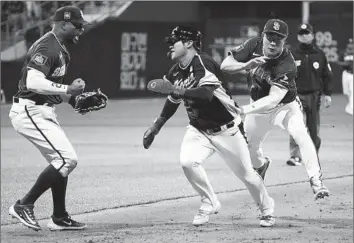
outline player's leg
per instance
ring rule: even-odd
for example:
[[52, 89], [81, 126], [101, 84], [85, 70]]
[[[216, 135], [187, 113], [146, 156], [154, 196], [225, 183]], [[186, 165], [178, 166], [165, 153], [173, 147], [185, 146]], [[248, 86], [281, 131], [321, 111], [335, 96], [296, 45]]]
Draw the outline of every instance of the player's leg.
[[352, 115], [353, 113], [353, 75], [348, 72], [346, 70], [342, 72], [342, 84], [343, 94], [347, 96], [347, 100], [348, 100], [347, 104], [345, 108], [345, 112]]
[[[315, 195], [315, 199], [322, 198], [329, 195], [328, 189], [323, 185], [322, 178], [321, 169], [319, 161], [315, 147], [305, 125], [303, 121], [303, 116], [299, 104], [295, 101], [283, 107], [283, 110], [288, 110], [282, 122], [283, 127], [292, 135], [296, 142], [299, 146], [303, 161], [313, 190]], [[280, 110], [277, 115], [281, 114]]]
[[[302, 159], [299, 147], [291, 135], [290, 136], [290, 157], [287, 161], [286, 163], [291, 166], [301, 166], [302, 162]], [[300, 100], [297, 100], [301, 106], [303, 113], [304, 123], [307, 124], [309, 113], [309, 108], [310, 104], [309, 100], [308, 95], [298, 95], [299, 99]]]
[[347, 96], [348, 102], [345, 108], [345, 111], [349, 114], [353, 115], [353, 74], [352, 74], [347, 71], [343, 71], [342, 77], [343, 87], [343, 93]]
[[201, 133], [197, 129], [192, 126], [188, 126], [186, 133], [181, 144], [180, 161], [183, 170], [186, 177], [192, 186], [201, 197], [202, 204], [198, 212], [194, 218], [193, 223], [195, 225], [200, 225], [208, 222], [210, 214], [218, 212], [220, 208], [220, 204], [210, 182], [208, 178], [205, 170], [202, 166], [202, 163], [210, 156], [214, 153], [214, 147], [211, 145], [209, 140]]
[[246, 186], [259, 209], [261, 213], [261, 226], [269, 227], [273, 225], [275, 221], [273, 216], [274, 208], [274, 200], [270, 198], [267, 191], [263, 180], [253, 168], [247, 143], [245, 138], [238, 128], [239, 127], [233, 127], [211, 138], [212, 143], [220, 155], [222, 157], [233, 172]]
[[246, 114], [244, 124], [246, 138], [247, 138], [250, 155], [253, 166], [261, 176], [264, 180], [265, 174], [271, 162], [270, 158], [263, 156], [262, 145], [268, 133], [272, 128], [272, 126], [269, 121], [269, 116], [261, 114]]
[[309, 94], [309, 99], [310, 105], [309, 114], [307, 118], [307, 125], [310, 136], [315, 146], [317, 153], [318, 153], [321, 144], [321, 140], [318, 133], [319, 129], [318, 128], [319, 120], [319, 116], [321, 101], [321, 95], [319, 91], [315, 92], [310, 95]]
[[18, 109], [18, 115], [13, 117], [12, 122], [17, 132], [24, 136], [38, 148], [50, 164], [39, 176], [36, 182], [30, 190], [17, 204], [22, 205], [31, 205], [33, 206], [36, 201], [44, 192], [50, 188], [54, 191], [55, 198], [53, 198], [54, 206], [54, 214], [58, 216], [63, 216], [67, 215], [65, 208], [65, 199], [67, 176], [76, 166], [77, 162], [77, 156], [71, 144], [58, 124], [53, 108], [41, 106], [23, 106]]
[[353, 115], [353, 99], [354, 95], [353, 90], [353, 75], [352, 73], [348, 73], [349, 87], [349, 99], [347, 112], [352, 115]]

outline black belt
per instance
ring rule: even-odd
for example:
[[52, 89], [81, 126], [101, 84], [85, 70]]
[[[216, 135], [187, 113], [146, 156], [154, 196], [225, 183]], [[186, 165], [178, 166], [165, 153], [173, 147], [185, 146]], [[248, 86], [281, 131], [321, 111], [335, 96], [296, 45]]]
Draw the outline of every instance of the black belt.
[[235, 125], [234, 121], [231, 122], [225, 125], [218, 127], [209, 129], [205, 129], [203, 130], [209, 133], [217, 133], [232, 127]]
[[47, 103], [39, 101], [35, 101], [31, 99], [27, 98], [25, 98], [13, 97], [13, 102], [16, 103], [20, 103], [19, 100], [20, 99], [26, 100], [26, 99], [35, 103], [32, 104], [37, 105], [42, 105], [50, 107], [54, 107], [54, 104]]

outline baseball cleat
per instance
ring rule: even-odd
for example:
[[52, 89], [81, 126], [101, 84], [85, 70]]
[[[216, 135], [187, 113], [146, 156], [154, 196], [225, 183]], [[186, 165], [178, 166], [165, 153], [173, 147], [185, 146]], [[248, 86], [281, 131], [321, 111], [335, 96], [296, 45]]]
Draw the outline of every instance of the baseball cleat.
[[86, 228], [87, 226], [86, 224], [78, 222], [72, 219], [71, 218], [69, 215], [61, 218], [57, 218], [52, 215], [50, 220], [48, 224], [47, 223], [48, 228], [52, 231], [71, 230], [81, 230]]
[[33, 208], [34, 210], [34, 205], [22, 205], [21, 206], [20, 201], [19, 199], [16, 203], [9, 208], [9, 213], [13, 218], [17, 218], [22, 224], [36, 231], [42, 230], [36, 219], [35, 218]]
[[261, 216], [260, 222], [260, 226], [263, 227], [272, 227], [275, 223], [275, 219], [273, 215], [271, 214], [269, 215]]
[[266, 161], [262, 166], [258, 168], [254, 168], [259, 175], [263, 178], [263, 180], [265, 179], [265, 175], [267, 170], [272, 162], [272, 161], [269, 157], [265, 157]]
[[202, 199], [202, 204], [200, 208], [195, 216], [193, 222], [191, 223], [195, 226], [199, 226], [204, 224], [208, 222], [209, 220], [209, 215], [212, 214], [217, 214], [219, 211], [221, 207], [221, 205], [219, 201], [218, 200], [216, 201], [214, 206], [211, 204], [209, 199], [205, 198]]
[[310, 179], [310, 183], [314, 194], [314, 198], [315, 200], [320, 199], [322, 199], [326, 197], [329, 197], [329, 191], [327, 187], [325, 186], [324, 185], [322, 179], [322, 175], [318, 176], [320, 177], [314, 176]]
[[302, 162], [301, 158], [293, 156], [288, 160], [286, 161], [287, 165], [294, 166], [301, 166], [302, 164]]

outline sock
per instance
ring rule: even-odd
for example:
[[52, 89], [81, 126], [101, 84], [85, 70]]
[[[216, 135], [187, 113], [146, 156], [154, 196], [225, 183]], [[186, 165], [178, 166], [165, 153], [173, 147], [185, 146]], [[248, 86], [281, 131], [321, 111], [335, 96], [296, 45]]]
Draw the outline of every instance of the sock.
[[53, 183], [51, 187], [54, 209], [53, 213], [54, 217], [59, 218], [61, 218], [67, 216], [68, 214], [66, 211], [65, 201], [66, 191], [67, 187], [68, 177], [64, 177], [60, 176], [62, 177]]
[[20, 203], [24, 205], [29, 205], [34, 204], [39, 197], [47, 190], [50, 188], [52, 183], [60, 177], [62, 177], [60, 173], [51, 165], [50, 165], [44, 169], [33, 186], [30, 190], [24, 197], [24, 198], [20, 200]]

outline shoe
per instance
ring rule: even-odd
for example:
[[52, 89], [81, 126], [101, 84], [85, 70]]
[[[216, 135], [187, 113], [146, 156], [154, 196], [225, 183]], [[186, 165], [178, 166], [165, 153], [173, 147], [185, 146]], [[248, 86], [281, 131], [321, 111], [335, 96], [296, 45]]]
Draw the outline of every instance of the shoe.
[[270, 215], [261, 216], [260, 222], [260, 226], [263, 227], [272, 227], [275, 223], [275, 219], [273, 215], [272, 214], [268, 214]]
[[301, 166], [302, 164], [302, 159], [298, 157], [293, 156], [288, 160], [286, 161], [287, 165], [294, 166]]
[[269, 157], [265, 157], [266, 161], [262, 166], [258, 168], [254, 168], [259, 175], [263, 178], [263, 180], [265, 179], [265, 175], [267, 170], [272, 162], [272, 161]]
[[36, 219], [35, 218], [33, 208], [34, 210], [34, 205], [22, 205], [21, 206], [20, 201], [19, 199], [16, 203], [9, 208], [9, 213], [13, 218], [17, 218], [21, 223], [28, 227], [37, 231], [41, 230], [41, 228]]
[[329, 191], [327, 187], [325, 186], [324, 185], [322, 179], [322, 175], [318, 176], [314, 176], [310, 179], [310, 183], [314, 194], [314, 198], [315, 200], [319, 199], [323, 199], [325, 197], [329, 197]]
[[48, 228], [52, 231], [69, 230], [81, 230], [86, 228], [87, 226], [86, 224], [78, 222], [72, 219], [71, 218], [68, 214], [67, 216], [61, 218], [57, 218], [52, 215], [50, 220], [48, 224], [47, 223]]
[[217, 200], [215, 203], [215, 205], [212, 205], [209, 199], [205, 198], [202, 199], [202, 204], [200, 208], [195, 216], [193, 222], [191, 223], [195, 226], [199, 226], [208, 222], [209, 220], [209, 215], [212, 214], [217, 214], [219, 211], [221, 207], [221, 205], [219, 201]]

